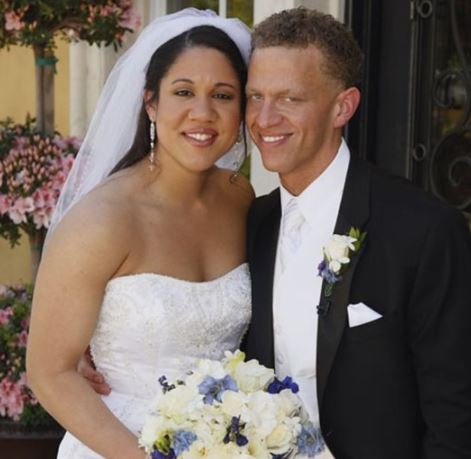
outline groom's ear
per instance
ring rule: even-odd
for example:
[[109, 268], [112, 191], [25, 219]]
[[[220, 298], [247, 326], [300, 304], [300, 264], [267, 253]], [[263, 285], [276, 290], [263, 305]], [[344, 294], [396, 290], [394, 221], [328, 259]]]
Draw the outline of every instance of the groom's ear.
[[345, 126], [353, 116], [357, 109], [359, 105], [360, 101], [360, 92], [358, 88], [354, 87], [350, 87], [340, 93], [337, 97], [338, 109], [335, 116], [334, 125], [335, 128], [341, 128]]
[[147, 113], [150, 119], [155, 121], [156, 117], [156, 113], [157, 103], [154, 92], [149, 90], [145, 90], [144, 93], [144, 105]]

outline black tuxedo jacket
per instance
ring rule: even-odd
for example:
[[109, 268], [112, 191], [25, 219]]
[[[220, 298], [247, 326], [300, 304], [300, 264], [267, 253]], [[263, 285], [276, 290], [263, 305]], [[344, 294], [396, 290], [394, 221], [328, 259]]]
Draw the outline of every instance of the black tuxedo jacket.
[[[318, 320], [317, 383], [321, 428], [328, 446], [337, 459], [444, 459], [471, 458], [471, 240], [468, 229], [461, 214], [415, 188], [405, 180], [384, 175], [365, 162], [352, 158], [350, 164], [335, 230], [335, 234], [346, 234], [351, 225], [367, 232], [365, 243], [334, 290], [326, 313]], [[281, 210], [279, 189], [269, 195], [256, 199], [249, 213], [248, 228], [248, 256], [252, 278], [253, 317], [243, 345], [248, 358], [256, 358], [266, 366], [274, 367], [272, 312], [273, 277]], [[362, 302], [383, 315], [381, 319], [349, 329], [346, 306]], [[312, 313], [317, 314], [318, 298], [312, 298]], [[312, 260], [313, 277], [317, 275], [318, 260]]]

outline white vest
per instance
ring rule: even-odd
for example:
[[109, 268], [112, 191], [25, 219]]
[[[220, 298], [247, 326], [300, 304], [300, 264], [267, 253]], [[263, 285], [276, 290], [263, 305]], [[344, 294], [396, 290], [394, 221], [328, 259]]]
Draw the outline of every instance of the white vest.
[[[275, 355], [275, 370], [278, 377], [292, 376], [300, 388], [299, 394], [314, 425], [319, 426], [319, 411], [317, 398], [316, 379], [317, 328], [318, 318], [316, 306], [319, 302], [322, 284], [322, 280], [317, 274], [317, 267], [323, 257], [322, 250], [333, 233], [339, 209], [349, 162], [350, 154], [346, 144], [343, 140], [338, 152], [326, 170], [296, 198], [281, 186], [281, 197], [282, 217], [280, 228], [283, 228], [283, 220], [284, 210], [289, 200], [295, 198], [306, 221], [301, 230], [301, 245], [291, 257], [282, 273], [281, 269], [278, 249], [275, 267], [275, 279], [273, 289], [273, 316]], [[325, 451], [317, 458], [322, 459], [333, 459], [332, 453]], [[279, 247], [281, 242], [282, 233], [280, 229]]]

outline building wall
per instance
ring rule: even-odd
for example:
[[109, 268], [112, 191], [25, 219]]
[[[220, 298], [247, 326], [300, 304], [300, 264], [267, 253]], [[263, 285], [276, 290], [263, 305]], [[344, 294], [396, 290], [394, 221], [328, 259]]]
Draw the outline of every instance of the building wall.
[[[35, 74], [33, 52], [31, 48], [12, 46], [8, 52], [5, 48], [0, 50], [0, 120], [10, 116], [17, 122], [23, 122], [28, 112], [34, 116], [35, 112]], [[69, 45], [61, 40], [57, 44], [56, 56], [59, 60], [57, 66], [57, 73], [55, 81], [55, 115], [56, 129], [66, 136], [69, 132]], [[10, 284], [22, 281], [30, 281], [30, 268], [29, 245], [27, 237], [23, 237], [20, 245], [11, 250], [7, 241], [0, 239], [0, 284], [6, 283]]]

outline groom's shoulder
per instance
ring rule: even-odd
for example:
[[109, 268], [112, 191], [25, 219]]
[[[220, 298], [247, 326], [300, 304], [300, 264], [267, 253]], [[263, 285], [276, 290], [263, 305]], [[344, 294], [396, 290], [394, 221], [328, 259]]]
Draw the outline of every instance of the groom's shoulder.
[[252, 223], [252, 224], [260, 222], [262, 220], [280, 204], [280, 192], [279, 188], [277, 188], [268, 194], [256, 197], [252, 203], [249, 212], [249, 224]]
[[256, 198], [252, 204], [253, 207], [262, 208], [263, 208], [267, 206], [273, 206], [280, 198], [280, 189], [276, 188], [269, 193], [267, 194], [256, 197]]
[[253, 201], [250, 207], [250, 212], [256, 214], [264, 214], [269, 212], [273, 210], [280, 202], [280, 190], [281, 189], [277, 188], [269, 193], [261, 196], [257, 196]]

